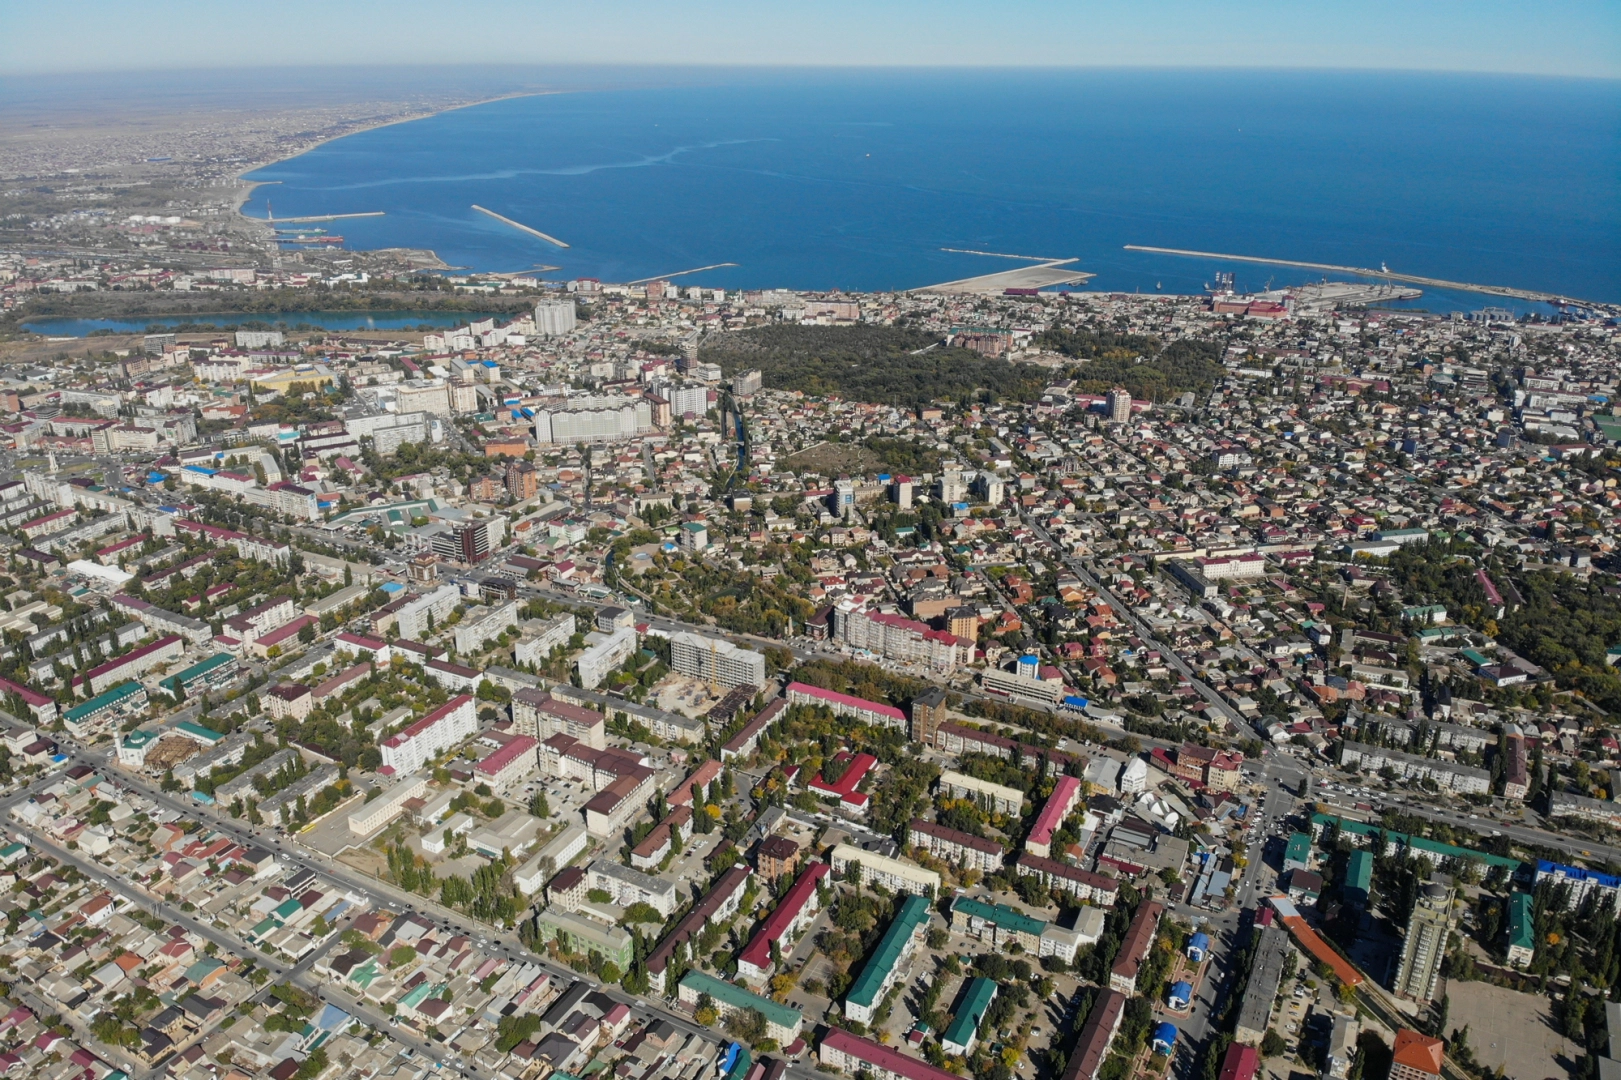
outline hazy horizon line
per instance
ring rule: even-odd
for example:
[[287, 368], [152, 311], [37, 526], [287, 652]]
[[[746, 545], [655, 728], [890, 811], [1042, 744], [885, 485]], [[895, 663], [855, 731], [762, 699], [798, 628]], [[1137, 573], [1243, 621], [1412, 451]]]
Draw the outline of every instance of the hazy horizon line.
[[[1031, 71], [1255, 72], [1347, 74], [1467, 75], [1518, 78], [1621, 83], [1621, 69], [1609, 74], [1556, 72], [1457, 66], [1422, 67], [1374, 64], [1295, 64], [1095, 62], [1068, 64], [1044, 63], [875, 63], [853, 62], [751, 63], [708, 61], [566, 61], [449, 62], [437, 64], [410, 63], [411, 71], [460, 71], [475, 72], [544, 70], [713, 71], [774, 72], [821, 71], [905, 72], [928, 71], [1026, 72]], [[130, 75], [180, 76], [206, 72], [239, 75], [245, 72], [312, 71], [350, 72], [399, 69], [403, 61], [359, 60], [340, 64], [322, 61], [267, 64], [218, 63], [177, 66], [173, 64], [87, 68], [44, 68], [28, 71], [0, 71], [0, 82], [25, 78]]]

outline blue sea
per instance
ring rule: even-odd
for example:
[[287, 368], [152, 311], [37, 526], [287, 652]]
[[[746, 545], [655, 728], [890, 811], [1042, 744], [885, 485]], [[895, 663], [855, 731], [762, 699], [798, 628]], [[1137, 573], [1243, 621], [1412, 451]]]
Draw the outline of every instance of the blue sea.
[[[1467, 75], [1113, 70], [718, 73], [665, 87], [575, 92], [503, 100], [352, 135], [248, 175], [261, 182], [245, 212], [279, 217], [383, 210], [387, 216], [331, 223], [351, 247], [428, 247], [451, 265], [485, 272], [556, 266], [543, 276], [628, 281], [732, 262], [679, 280], [712, 287], [874, 290], [909, 288], [1014, 267], [1009, 260], [943, 251], [949, 248], [1077, 260], [1097, 290], [1194, 293], [1228, 269], [1247, 290], [1320, 279], [1314, 271], [1123, 251], [1135, 244], [1348, 265], [1621, 302], [1621, 82]], [[1444, 311], [1504, 304], [1486, 296], [1431, 291], [1414, 306]], [[569, 243], [563, 250], [471, 210], [476, 203]]]

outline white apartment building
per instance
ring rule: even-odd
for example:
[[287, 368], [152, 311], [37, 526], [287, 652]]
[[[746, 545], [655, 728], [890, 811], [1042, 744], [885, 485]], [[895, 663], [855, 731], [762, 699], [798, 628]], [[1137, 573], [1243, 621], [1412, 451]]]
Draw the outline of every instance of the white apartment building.
[[539, 664], [546, 660], [556, 648], [566, 646], [576, 631], [577, 626], [576, 615], [566, 612], [546, 622], [531, 621], [519, 624], [523, 635], [514, 645], [514, 659], [518, 665]]
[[559, 444], [569, 445], [582, 441], [594, 441], [632, 438], [640, 433], [653, 430], [652, 403], [645, 398], [634, 398], [621, 395], [580, 396], [560, 405], [537, 409], [535, 419], [535, 438], [540, 445]]
[[460, 601], [460, 593], [456, 585], [443, 585], [429, 593], [423, 594], [401, 608], [396, 615], [396, 627], [400, 637], [409, 640], [422, 640], [429, 631], [430, 616], [435, 627], [443, 626]]
[[766, 679], [765, 659], [762, 653], [738, 646], [728, 641], [685, 632], [670, 634], [671, 666], [676, 672], [730, 688], [745, 685], [764, 687]]
[[641, 872], [607, 859], [599, 858], [588, 867], [590, 889], [603, 889], [613, 895], [613, 902], [624, 908], [638, 902], [647, 903], [666, 918], [678, 907], [678, 891], [674, 883]]
[[476, 620], [463, 622], [455, 628], [454, 641], [458, 655], [467, 656], [482, 650], [489, 641], [497, 637], [508, 628], [516, 626], [519, 618], [519, 605], [515, 602], [510, 602], [494, 609]]
[[1016, 816], [1020, 811], [1025, 794], [1017, 789], [983, 780], [950, 770], [944, 770], [939, 779], [940, 789], [953, 797], [970, 799], [991, 811]]
[[829, 862], [834, 872], [842, 875], [852, 863], [860, 865], [862, 884], [869, 886], [876, 881], [892, 891], [923, 895], [939, 895], [941, 879], [937, 872], [925, 869], [914, 864], [842, 843], [833, 848]]
[[397, 774], [416, 772], [435, 756], [469, 738], [477, 731], [476, 706], [473, 696], [464, 694], [456, 696], [401, 731], [385, 739], [381, 746], [382, 765]]
[[427, 788], [427, 777], [420, 775], [414, 775], [403, 778], [380, 797], [364, 805], [349, 815], [348, 823], [351, 834], [358, 836], [367, 835], [380, 828], [402, 813], [406, 802], [425, 793]]
[[534, 322], [536, 335], [544, 337], [554, 337], [572, 332], [577, 327], [577, 313], [574, 301], [570, 299], [558, 299], [537, 301], [534, 312]]
[[586, 635], [587, 649], [578, 657], [577, 664], [582, 689], [594, 689], [612, 672], [618, 668], [637, 651], [636, 631], [629, 627], [621, 627], [608, 634], [593, 632]]

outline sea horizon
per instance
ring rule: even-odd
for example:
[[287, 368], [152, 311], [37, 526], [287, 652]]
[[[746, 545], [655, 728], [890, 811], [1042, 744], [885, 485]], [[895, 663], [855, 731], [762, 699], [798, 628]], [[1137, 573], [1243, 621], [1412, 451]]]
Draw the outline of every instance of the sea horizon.
[[[279, 217], [383, 211], [385, 216], [330, 222], [349, 248], [428, 247], [453, 268], [515, 273], [546, 265], [545, 277], [628, 281], [714, 267], [678, 280], [707, 287], [897, 291], [1007, 268], [1014, 263], [943, 248], [1074, 259], [1094, 291], [1198, 293], [1221, 270], [1236, 271], [1241, 288], [1283, 287], [1321, 279], [1322, 272], [1124, 251], [1131, 244], [1344, 265], [1559, 294], [1593, 302], [1621, 302], [1621, 200], [1615, 199], [1621, 83], [1579, 78], [1396, 72], [1193, 69], [824, 69], [760, 69], [756, 78], [642, 89], [566, 91], [504, 98], [359, 132], [243, 174], [258, 185], [242, 211], [263, 219], [268, 198]], [[1545, 305], [1432, 288], [1410, 306], [1430, 310], [1547, 309]], [[568, 243], [565, 249], [471, 209], [476, 204]]]

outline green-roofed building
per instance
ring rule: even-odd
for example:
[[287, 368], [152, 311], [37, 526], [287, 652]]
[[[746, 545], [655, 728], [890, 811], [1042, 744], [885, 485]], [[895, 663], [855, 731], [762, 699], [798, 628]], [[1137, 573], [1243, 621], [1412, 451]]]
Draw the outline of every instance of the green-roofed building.
[[21, 859], [26, 856], [28, 849], [22, 842], [13, 842], [0, 848], [0, 865], [8, 865]]
[[1350, 853], [1347, 862], [1342, 894], [1347, 903], [1366, 910], [1368, 903], [1374, 859], [1372, 853], [1366, 850], [1359, 849]]
[[704, 994], [711, 999], [723, 1019], [753, 1009], [761, 1013], [767, 1024], [767, 1035], [785, 1046], [798, 1037], [802, 1023], [802, 1015], [798, 1010], [752, 993], [747, 990], [694, 969], [684, 976], [678, 987], [678, 999], [683, 1003], [693, 1007]]
[[967, 897], [957, 897], [951, 905], [951, 926], [953, 930], [988, 941], [1001, 949], [1016, 941], [1030, 955], [1040, 955], [1040, 938], [1047, 924], [1008, 905], [987, 903]]
[[224, 685], [233, 678], [238, 668], [237, 658], [232, 654], [221, 652], [170, 676], [158, 684], [178, 698], [182, 694], [191, 695], [205, 688]]
[[921, 896], [910, 893], [902, 903], [895, 918], [876, 947], [846, 996], [843, 1012], [846, 1018], [867, 1024], [888, 989], [900, 973], [901, 964], [921, 937], [930, 920], [929, 901]]
[[438, 987], [429, 981], [424, 981], [416, 986], [400, 999], [397, 1005], [400, 1010], [413, 1010], [435, 994]]
[[184, 976], [193, 989], [205, 989], [221, 976], [216, 974], [227, 966], [225, 961], [212, 957], [204, 957], [199, 959], [186, 969]]
[[160, 733], [149, 729], [137, 729], [126, 734], [117, 741], [117, 752], [119, 763], [126, 767], [138, 770], [144, 767], [145, 758], [147, 751], [159, 741]]
[[1536, 941], [1536, 930], [1532, 895], [1522, 892], [1515, 892], [1510, 897], [1507, 959], [1511, 966], [1523, 968], [1530, 963], [1534, 956]]
[[977, 1042], [978, 1030], [984, 1016], [997, 994], [997, 984], [993, 979], [977, 977], [969, 982], [953, 1020], [941, 1038], [941, 1048], [948, 1054], [965, 1057], [971, 1054]]
[[1342, 834], [1355, 837], [1360, 844], [1377, 843], [1377, 838], [1382, 832], [1386, 839], [1386, 855], [1405, 850], [1409, 855], [1422, 854], [1436, 862], [1443, 857], [1474, 860], [1488, 867], [1500, 866], [1514, 873], [1522, 865], [1519, 860], [1384, 829], [1379, 826], [1325, 813], [1315, 813], [1312, 818], [1312, 833], [1315, 838], [1328, 828], [1336, 828]]
[[173, 731], [199, 742], [206, 747], [211, 748], [225, 738], [224, 734], [202, 726], [190, 721], [183, 721], [173, 726]]
[[146, 706], [148, 699], [146, 689], [139, 682], [132, 680], [111, 688], [64, 712], [63, 718], [73, 731], [82, 731], [99, 722]]
[[302, 910], [302, 905], [299, 899], [290, 897], [275, 908], [271, 913], [272, 917], [277, 918], [283, 923]]
[[750, 1048], [739, 1043], [738, 1049], [739, 1051], [730, 1070], [726, 1074], [725, 1080], [744, 1080], [752, 1068], [753, 1060]]
[[381, 970], [374, 959], [368, 960], [351, 971], [347, 979], [365, 992], [380, 975]]
[[1282, 869], [1286, 872], [1293, 869], [1309, 869], [1309, 865], [1311, 849], [1311, 836], [1301, 832], [1295, 832], [1290, 837], [1285, 850]]

